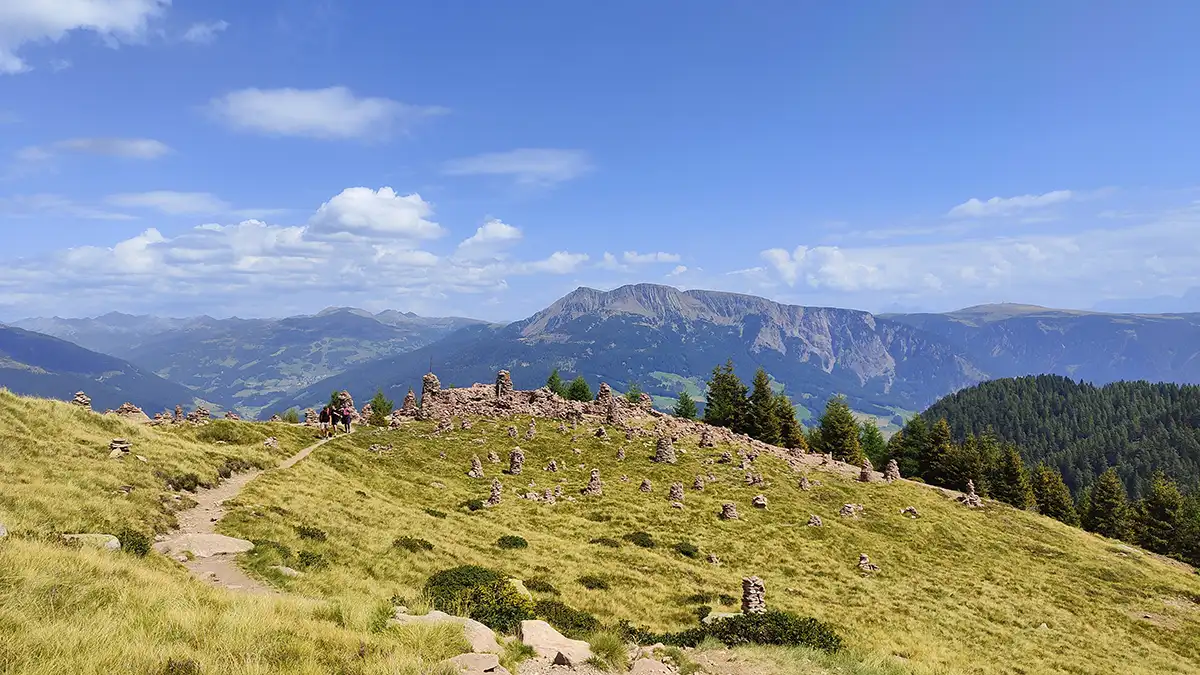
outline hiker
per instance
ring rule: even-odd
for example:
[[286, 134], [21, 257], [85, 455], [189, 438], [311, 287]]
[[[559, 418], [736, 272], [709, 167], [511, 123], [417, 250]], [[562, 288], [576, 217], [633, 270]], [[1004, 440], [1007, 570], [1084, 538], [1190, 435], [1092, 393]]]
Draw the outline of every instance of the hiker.
[[351, 406], [347, 405], [342, 408], [342, 420], [344, 424], [344, 429], [346, 433], [350, 433], [352, 419], [355, 414], [354, 410]]
[[339, 409], [331, 405], [329, 407], [330, 411], [331, 431], [331, 435], [336, 434], [338, 427], [341, 422], [341, 413]]
[[330, 433], [331, 411], [330, 406], [328, 405], [321, 409], [319, 416], [319, 424], [322, 437], [329, 437]]

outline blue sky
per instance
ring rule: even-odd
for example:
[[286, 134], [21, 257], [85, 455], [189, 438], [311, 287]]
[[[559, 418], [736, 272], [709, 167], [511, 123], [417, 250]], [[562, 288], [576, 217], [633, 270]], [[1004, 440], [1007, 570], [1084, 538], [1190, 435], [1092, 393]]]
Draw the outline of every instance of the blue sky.
[[998, 300], [1082, 308], [1200, 310], [1200, 258], [1200, 101], [1197, 3], [1006, 2], [983, 8], [959, 2], [841, 3], [672, 1], [591, 3], [442, 1], [405, 3], [298, 0], [7, 0], [0, 4], [0, 232], [0, 320], [36, 314], [84, 315], [120, 311], [251, 316], [311, 312], [332, 304], [508, 319], [523, 318], [579, 285], [607, 288], [638, 281], [746, 292], [799, 304], [938, 311]]

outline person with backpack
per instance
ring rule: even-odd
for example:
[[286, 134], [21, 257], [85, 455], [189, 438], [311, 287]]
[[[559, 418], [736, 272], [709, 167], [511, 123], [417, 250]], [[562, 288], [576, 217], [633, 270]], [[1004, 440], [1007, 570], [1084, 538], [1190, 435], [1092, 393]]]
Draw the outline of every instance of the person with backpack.
[[344, 426], [344, 430], [347, 434], [351, 432], [351, 423], [356, 411], [348, 404], [341, 410], [341, 415]]
[[331, 435], [336, 434], [338, 427], [341, 422], [341, 413], [339, 409], [334, 406], [330, 405], [330, 416], [332, 432]]
[[331, 413], [331, 409], [329, 405], [324, 406], [319, 413], [319, 424], [322, 437], [329, 437], [330, 433]]

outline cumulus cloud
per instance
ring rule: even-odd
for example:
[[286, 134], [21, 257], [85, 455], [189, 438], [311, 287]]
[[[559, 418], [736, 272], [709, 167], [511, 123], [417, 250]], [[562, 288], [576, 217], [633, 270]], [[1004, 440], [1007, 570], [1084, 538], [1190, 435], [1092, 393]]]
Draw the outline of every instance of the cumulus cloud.
[[209, 102], [208, 111], [218, 120], [235, 130], [277, 136], [290, 136], [337, 140], [385, 138], [394, 131], [405, 131], [421, 120], [445, 113], [446, 109], [435, 106], [419, 106], [379, 97], [359, 97], [346, 87], [335, 86], [321, 89], [244, 89], [230, 92]]
[[394, 239], [428, 240], [438, 238], [444, 234], [443, 227], [427, 219], [433, 212], [432, 206], [416, 193], [400, 197], [391, 187], [382, 187], [376, 190], [365, 187], [346, 188], [336, 196], [323, 204], [309, 220], [309, 227], [313, 233], [331, 236], [345, 236]]
[[209, 44], [216, 40], [217, 35], [226, 30], [229, 26], [228, 22], [221, 20], [216, 21], [200, 22], [192, 24], [184, 33], [181, 37], [182, 40], [196, 44]]
[[149, 192], [118, 194], [107, 197], [105, 201], [112, 205], [127, 208], [143, 208], [156, 210], [168, 215], [179, 215], [200, 214], [207, 215], [223, 213], [229, 210], [229, 204], [209, 193], [198, 192], [151, 191]]
[[972, 198], [952, 208], [947, 215], [953, 218], [977, 218], [986, 217], [1009, 216], [1066, 202], [1078, 196], [1068, 190], [1058, 190], [1039, 195], [1023, 195], [1006, 198], [998, 197], [993, 197], [985, 201], [977, 198]]
[[603, 253], [602, 258], [596, 265], [597, 267], [612, 271], [625, 271], [629, 270], [629, 266], [621, 263], [616, 256], [607, 251]]
[[678, 265], [670, 272], [665, 276], [670, 277], [674, 277], [679, 276], [687, 272], [689, 268], [683, 265]]
[[89, 31], [99, 35], [111, 48], [123, 43], [136, 42], [143, 38], [151, 21], [160, 16], [170, 4], [170, 0], [4, 0], [0, 5], [0, 73], [13, 74], [29, 71], [33, 68], [17, 54], [20, 48], [29, 43], [62, 41], [71, 31]]
[[580, 254], [563, 251], [556, 251], [544, 260], [527, 263], [518, 269], [524, 272], [545, 272], [555, 274], [565, 274], [573, 272], [589, 259], [588, 254]]
[[630, 264], [672, 263], [678, 263], [681, 259], [678, 254], [659, 252], [641, 254], [635, 251], [627, 251], [622, 254], [624, 262]]
[[513, 244], [522, 238], [522, 233], [519, 228], [507, 224], [497, 219], [489, 219], [476, 230], [475, 234], [458, 244], [457, 254], [461, 257], [472, 259], [497, 256], [506, 247]]
[[550, 186], [579, 177], [591, 170], [591, 164], [586, 153], [580, 150], [523, 148], [506, 152], [488, 153], [453, 160], [446, 163], [443, 168], [444, 174], [455, 176], [478, 175], [512, 176], [518, 184], [530, 186]]

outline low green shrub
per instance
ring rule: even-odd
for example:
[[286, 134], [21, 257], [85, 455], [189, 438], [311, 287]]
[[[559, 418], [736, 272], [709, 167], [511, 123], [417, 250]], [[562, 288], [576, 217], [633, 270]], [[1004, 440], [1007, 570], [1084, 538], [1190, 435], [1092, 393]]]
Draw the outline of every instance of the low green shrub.
[[651, 534], [641, 531], [636, 531], [623, 536], [623, 539], [637, 546], [644, 548], [653, 548], [657, 545]]
[[507, 633], [514, 632], [522, 620], [534, 619], [534, 604], [532, 600], [520, 592], [504, 578], [499, 580], [474, 586], [460, 596], [469, 617], [486, 625], [495, 630]]
[[205, 486], [199, 475], [193, 472], [170, 474], [161, 472], [157, 475], [162, 479], [169, 490], [179, 492], [179, 491], [194, 492], [200, 487]]
[[152, 541], [150, 537], [143, 532], [131, 528], [127, 528], [122, 530], [116, 535], [121, 545], [121, 549], [139, 557], [144, 557], [150, 552], [152, 545]]
[[673, 549], [678, 553], [688, 558], [694, 559], [698, 557], [700, 554], [699, 548], [694, 544], [686, 541], [680, 541], [673, 546]]
[[290, 408], [282, 414], [282, 421], [293, 424], [299, 423], [300, 419], [299, 411], [295, 408]]
[[316, 541], [326, 541], [327, 537], [326, 533], [322, 530], [315, 527], [304, 525], [295, 525], [295, 530], [300, 538]]
[[309, 551], [301, 551], [297, 557], [298, 566], [303, 570], [312, 570], [321, 569], [327, 566], [327, 562], [321, 554]]
[[464, 502], [460, 505], [472, 512], [478, 511], [484, 508], [484, 502], [479, 499], [470, 499]]
[[716, 599], [716, 596], [710, 593], [700, 592], [681, 598], [680, 604], [685, 605], [689, 605], [709, 603]]
[[720, 604], [724, 606], [732, 606], [738, 603], [738, 599], [733, 596], [726, 594], [721, 594], [717, 597]]
[[703, 621], [706, 617], [710, 615], [712, 611], [711, 607], [707, 605], [698, 605], [694, 611], [699, 621]]
[[395, 539], [392, 544], [394, 548], [408, 551], [414, 553], [418, 553], [424, 551], [431, 551], [434, 547], [432, 543], [424, 539], [407, 536], [402, 536]]
[[425, 590], [435, 609], [448, 612], [455, 612], [462, 601], [462, 597], [474, 587], [490, 584], [499, 581], [506, 581], [506, 577], [498, 571], [474, 565], [464, 565], [440, 571], [430, 576], [425, 585]]
[[255, 545], [252, 551], [252, 555], [259, 558], [267, 556], [272, 552], [276, 554], [282, 563], [290, 562], [293, 556], [291, 549], [286, 546], [278, 542], [271, 540], [266, 540], [256, 539], [251, 541]]
[[552, 595], [559, 595], [558, 589], [545, 579], [540, 577], [534, 577], [524, 582], [526, 588], [531, 592], [540, 593], [544, 593]]
[[445, 519], [448, 514], [442, 511], [430, 508], [427, 508], [423, 511], [429, 516], [440, 519]]
[[600, 523], [608, 522], [612, 520], [612, 515], [595, 512], [584, 514], [584, 518], [590, 521]]
[[595, 538], [589, 541], [589, 543], [613, 548], [620, 548], [620, 542], [614, 539], [605, 537], [598, 537], [600, 538]]
[[610, 584], [605, 578], [594, 575], [585, 575], [578, 578], [578, 582], [586, 588], [593, 590], [607, 590], [610, 588]]
[[716, 620], [708, 625], [708, 631], [713, 637], [731, 647], [745, 644], [790, 646], [806, 646], [830, 653], [840, 651], [844, 643], [832, 626], [811, 617], [802, 617], [789, 612], [769, 610], [761, 613], [741, 614]]
[[535, 612], [538, 617], [544, 620], [565, 636], [574, 639], [582, 639], [601, 629], [601, 621], [593, 615], [585, 611], [575, 609], [557, 600], [539, 600], [535, 605]]
[[500, 536], [497, 542], [497, 546], [502, 549], [509, 550], [528, 548], [528, 542], [523, 538], [519, 536], [510, 535]]
[[608, 672], [624, 673], [629, 667], [629, 656], [623, 639], [615, 633], [609, 632], [602, 632], [591, 635], [588, 641], [593, 656], [588, 662]]

